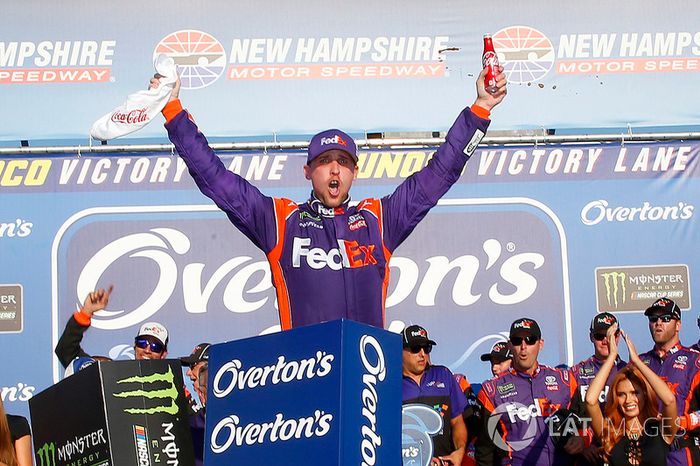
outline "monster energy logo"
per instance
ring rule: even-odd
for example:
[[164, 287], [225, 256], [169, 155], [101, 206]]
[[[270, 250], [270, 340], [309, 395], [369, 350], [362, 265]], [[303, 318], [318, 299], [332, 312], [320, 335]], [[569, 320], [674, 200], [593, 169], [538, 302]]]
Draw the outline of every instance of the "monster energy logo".
[[[117, 381], [117, 384], [126, 383], [139, 383], [143, 384], [168, 383], [169, 387], [165, 388], [149, 389], [141, 389], [116, 393], [113, 396], [121, 398], [136, 397], [142, 397], [152, 399], [164, 400], [164, 404], [149, 408], [130, 408], [124, 409], [124, 412], [131, 414], [149, 414], [164, 413], [172, 415], [177, 414], [179, 409], [176, 403], [178, 392], [174, 382], [174, 374], [169, 366], [168, 371], [164, 373], [156, 373], [146, 376], [135, 376]], [[171, 400], [168, 406], [166, 400]]]
[[618, 296], [621, 296], [622, 305], [626, 302], [626, 278], [627, 276], [625, 272], [610, 272], [608, 273], [602, 273], [601, 278], [603, 279], [606, 292], [606, 297], [609, 305], [618, 308], [620, 304], [618, 301]]
[[306, 218], [318, 221], [321, 221], [321, 217], [317, 215], [318, 216], [314, 216], [314, 215], [310, 213], [305, 211], [301, 211], [299, 215], [299, 219], [302, 220], [306, 219]]
[[56, 448], [54, 442], [46, 443], [36, 451], [40, 461], [39, 466], [56, 466]]

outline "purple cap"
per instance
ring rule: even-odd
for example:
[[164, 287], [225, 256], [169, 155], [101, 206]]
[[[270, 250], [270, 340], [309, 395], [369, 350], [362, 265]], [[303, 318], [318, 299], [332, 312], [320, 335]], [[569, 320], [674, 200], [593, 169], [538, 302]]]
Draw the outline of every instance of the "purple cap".
[[351, 156], [356, 163], [358, 162], [357, 147], [353, 138], [341, 130], [335, 129], [329, 129], [316, 134], [311, 140], [308, 147], [307, 165], [318, 156], [327, 151], [337, 149], [345, 152]]

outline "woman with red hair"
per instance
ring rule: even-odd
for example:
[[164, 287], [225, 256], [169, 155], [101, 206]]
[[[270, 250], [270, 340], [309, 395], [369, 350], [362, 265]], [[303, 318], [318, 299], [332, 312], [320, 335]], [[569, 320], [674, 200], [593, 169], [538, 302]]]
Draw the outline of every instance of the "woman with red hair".
[[10, 431], [7, 419], [2, 402], [0, 399], [0, 466], [17, 466], [17, 461]]
[[[665, 464], [670, 446], [678, 429], [676, 401], [672, 391], [662, 379], [640, 360], [635, 347], [631, 340], [623, 333], [623, 337], [628, 347], [630, 356], [630, 364], [617, 373], [610, 386], [604, 413], [600, 410], [599, 396], [619, 354], [616, 342], [617, 323], [608, 329], [607, 335], [610, 352], [605, 362], [586, 392], [585, 401], [594, 434], [602, 441], [602, 457], [611, 466], [655, 466]], [[661, 402], [662, 412], [658, 413]]]

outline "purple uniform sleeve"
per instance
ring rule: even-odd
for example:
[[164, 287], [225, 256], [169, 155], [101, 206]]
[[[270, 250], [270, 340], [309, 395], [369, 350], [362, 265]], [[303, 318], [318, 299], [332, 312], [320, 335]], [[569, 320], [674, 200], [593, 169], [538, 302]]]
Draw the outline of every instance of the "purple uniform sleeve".
[[277, 241], [276, 224], [272, 198], [265, 196], [255, 187], [242, 177], [228, 170], [209, 146], [205, 137], [198, 129], [194, 122], [190, 120], [186, 111], [182, 111], [165, 125], [171, 141], [187, 166], [190, 173], [201, 192], [215, 202], [218, 207], [224, 211], [232, 223], [258, 247], [267, 253], [274, 247]]
[[382, 205], [384, 221], [384, 244], [391, 253], [402, 243], [429, 211], [460, 177], [466, 163], [481, 139], [485, 134], [490, 121], [476, 116], [470, 109], [466, 107], [458, 117], [447, 134], [446, 140], [437, 150], [435, 154], [425, 167], [401, 183], [392, 194], [382, 199]]

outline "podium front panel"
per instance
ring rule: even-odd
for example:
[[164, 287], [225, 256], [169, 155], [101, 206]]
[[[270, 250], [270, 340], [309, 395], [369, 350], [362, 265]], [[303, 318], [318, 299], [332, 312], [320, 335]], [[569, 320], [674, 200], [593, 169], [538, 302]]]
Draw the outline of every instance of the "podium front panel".
[[194, 463], [187, 407], [180, 363], [174, 360], [140, 360], [95, 363], [34, 396], [30, 401], [33, 437], [37, 466], [89, 466], [166, 465], [171, 464], [190, 465]]
[[40, 466], [68, 466], [78, 464], [101, 466], [111, 466], [110, 445], [101, 387], [99, 363], [95, 363], [80, 372], [37, 394], [29, 400], [35, 457], [35, 465]]
[[[365, 454], [379, 457], [390, 451], [395, 460], [376, 464], [400, 464], [400, 338], [382, 330], [348, 321], [339, 320], [273, 334], [213, 345], [210, 349], [205, 448], [205, 462], [207, 466], [272, 462], [276, 464], [312, 464], [316, 466], [335, 466], [343, 464], [361, 464], [363, 439], [380, 435], [385, 442]], [[391, 371], [382, 376], [382, 380], [362, 381], [367, 369], [361, 360], [360, 340], [364, 341], [372, 367], [379, 365], [375, 347], [396, 346], [390, 352], [399, 364], [398, 372]], [[380, 417], [384, 419], [384, 410], [396, 409], [395, 421], [371, 423], [374, 413], [363, 414], [363, 388], [368, 392], [364, 401], [373, 412], [381, 407]], [[377, 342], [369, 345], [364, 335]], [[388, 429], [384, 432], [376, 431], [377, 426]], [[366, 428], [375, 429], [375, 433], [368, 433]], [[395, 437], [394, 448], [390, 437]]]

